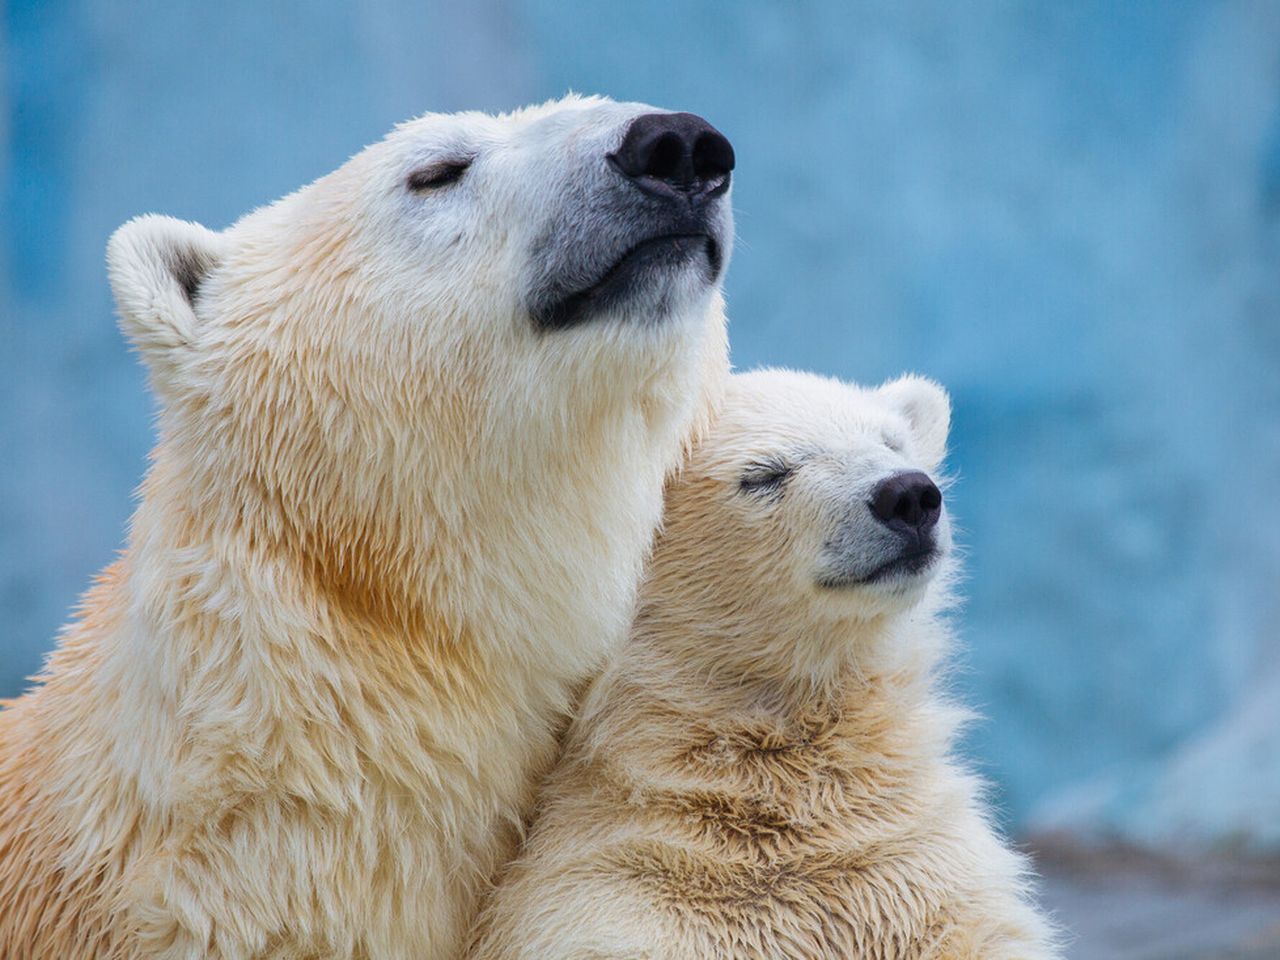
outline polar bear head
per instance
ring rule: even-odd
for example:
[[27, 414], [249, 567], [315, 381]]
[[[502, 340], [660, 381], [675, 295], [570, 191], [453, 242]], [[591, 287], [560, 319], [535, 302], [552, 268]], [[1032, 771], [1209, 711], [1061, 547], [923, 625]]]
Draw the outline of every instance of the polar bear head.
[[949, 422], [949, 399], [939, 385], [911, 375], [875, 388], [862, 388], [815, 375], [764, 369], [731, 377], [718, 421], [668, 490], [663, 525], [643, 594], [641, 624], [685, 620], [700, 649], [697, 656], [741, 666], [745, 660], [810, 665], [842, 654], [847, 633], [831, 627], [883, 624], [919, 605], [949, 566], [951, 530], [938, 472], [944, 458]]
[[405, 123], [331, 174], [220, 232], [162, 217], [140, 217], [119, 229], [108, 246], [109, 271], [123, 326], [147, 362], [163, 409], [158, 469], [208, 511], [224, 511], [220, 528], [306, 556], [341, 593], [368, 597], [412, 576], [423, 591], [465, 580], [503, 596], [547, 599], [548, 583], [598, 582], [611, 557], [551, 548], [549, 538], [578, 537], [578, 544], [647, 541], [659, 503], [662, 475], [676, 463], [692, 425], [713, 400], [726, 363], [720, 284], [733, 240], [728, 194], [734, 156], [728, 141], [700, 117], [600, 99], [572, 98], [505, 115], [430, 115]]

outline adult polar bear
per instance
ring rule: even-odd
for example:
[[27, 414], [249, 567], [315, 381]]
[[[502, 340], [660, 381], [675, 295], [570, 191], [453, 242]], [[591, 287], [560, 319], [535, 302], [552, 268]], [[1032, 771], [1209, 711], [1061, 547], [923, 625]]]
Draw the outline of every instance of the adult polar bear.
[[161, 217], [124, 225], [109, 244], [109, 269], [124, 327], [146, 360], [161, 406], [160, 435], [125, 552], [90, 591], [35, 689], [0, 712], [0, 954], [8, 960], [102, 958], [433, 958], [454, 954], [481, 885], [509, 851], [537, 778], [548, 764], [574, 689], [625, 631], [636, 582], [660, 510], [662, 481], [715, 398], [727, 366], [719, 282], [730, 245], [730, 144], [701, 118], [604, 100], [574, 98], [508, 115], [430, 115], [401, 126], [330, 175], [219, 233]]

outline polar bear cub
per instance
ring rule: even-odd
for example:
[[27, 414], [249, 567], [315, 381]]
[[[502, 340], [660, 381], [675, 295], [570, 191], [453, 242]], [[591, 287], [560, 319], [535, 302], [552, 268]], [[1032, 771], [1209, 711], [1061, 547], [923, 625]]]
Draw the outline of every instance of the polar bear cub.
[[1027, 960], [1057, 956], [1050, 931], [1028, 897], [1027, 866], [992, 832], [977, 779], [949, 755], [963, 712], [935, 691], [934, 672], [948, 641], [943, 620], [952, 570], [950, 522], [935, 475], [943, 459], [949, 420], [949, 398], [931, 381], [909, 376], [873, 390], [785, 370], [733, 376], [720, 419], [667, 493], [665, 517], [628, 645], [590, 691], [560, 763], [549, 779], [523, 856], [510, 867], [477, 928], [472, 958], [954, 958]]

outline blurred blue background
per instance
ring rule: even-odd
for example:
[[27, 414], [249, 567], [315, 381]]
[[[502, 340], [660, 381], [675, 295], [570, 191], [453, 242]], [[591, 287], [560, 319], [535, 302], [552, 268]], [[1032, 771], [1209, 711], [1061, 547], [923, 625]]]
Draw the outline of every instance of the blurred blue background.
[[109, 232], [135, 213], [158, 211], [217, 227], [333, 168], [399, 120], [426, 110], [504, 109], [578, 90], [700, 112], [732, 138], [739, 157], [735, 191], [739, 240], [727, 283], [736, 365], [785, 364], [873, 382], [913, 369], [937, 377], [954, 392], [955, 509], [967, 533], [969, 578], [960, 687], [986, 716], [967, 746], [997, 784], [1002, 813], [1017, 831], [1065, 829], [1152, 844], [1280, 851], [1280, 59], [1280, 5], [1264, 2], [880, 3], [653, 0], [606, 6], [579, 0], [172, 3], [0, 0], [0, 437], [0, 695], [20, 691], [90, 577], [118, 550], [153, 433], [143, 374], [115, 328], [102, 257]]

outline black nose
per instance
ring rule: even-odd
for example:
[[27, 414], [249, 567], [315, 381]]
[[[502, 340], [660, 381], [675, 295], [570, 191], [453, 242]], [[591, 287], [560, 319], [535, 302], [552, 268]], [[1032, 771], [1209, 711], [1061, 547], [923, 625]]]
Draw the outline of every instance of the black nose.
[[727, 188], [735, 161], [733, 149], [727, 138], [699, 116], [688, 113], [655, 113], [640, 116], [632, 121], [618, 150], [609, 156], [615, 167], [648, 193], [671, 196], [675, 191], [692, 199], [701, 199], [722, 194]]
[[920, 534], [926, 533], [936, 524], [941, 514], [942, 494], [929, 477], [922, 472], [913, 471], [896, 474], [880, 482], [873, 490], [870, 505], [873, 512], [885, 525], [903, 532], [914, 531]]

